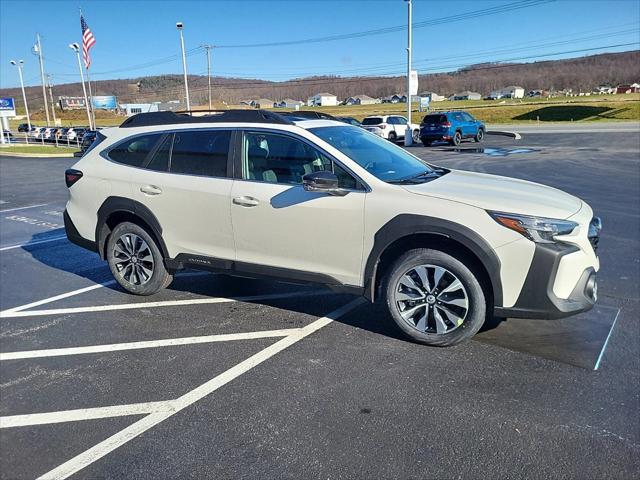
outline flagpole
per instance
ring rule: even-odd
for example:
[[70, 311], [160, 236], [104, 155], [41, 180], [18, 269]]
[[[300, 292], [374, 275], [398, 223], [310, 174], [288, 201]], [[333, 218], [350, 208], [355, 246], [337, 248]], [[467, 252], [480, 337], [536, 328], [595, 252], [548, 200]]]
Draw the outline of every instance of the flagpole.
[[96, 130], [96, 126], [95, 113], [94, 107], [92, 99], [92, 90], [90, 77], [89, 72], [89, 68], [86, 69], [87, 76], [87, 80], [89, 91], [89, 100], [91, 115], [93, 123], [93, 125], [89, 127], [93, 130]]

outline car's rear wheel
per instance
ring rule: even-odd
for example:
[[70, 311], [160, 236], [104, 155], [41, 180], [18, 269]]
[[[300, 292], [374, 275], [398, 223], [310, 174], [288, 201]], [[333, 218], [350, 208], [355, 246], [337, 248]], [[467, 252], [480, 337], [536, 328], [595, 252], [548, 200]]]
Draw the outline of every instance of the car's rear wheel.
[[405, 253], [391, 266], [383, 284], [383, 290], [390, 315], [399, 329], [405, 334], [417, 342], [434, 346], [451, 346], [470, 339], [484, 324], [487, 309], [485, 296], [478, 278], [463, 262], [449, 254], [438, 250], [426, 249], [414, 249]]
[[168, 272], [165, 267], [162, 253], [152, 236], [143, 228], [131, 222], [124, 222], [117, 225], [110, 234], [106, 248], [108, 264], [115, 279], [126, 291], [138, 295], [151, 295], [168, 286], [174, 278]]
[[452, 145], [457, 146], [459, 146], [460, 145], [462, 141], [462, 137], [461, 132], [457, 131], [456, 131], [451, 141]]
[[388, 135], [388, 140], [395, 143], [397, 140], [397, 134], [394, 132], [390, 132]]
[[484, 130], [480, 128], [481, 129], [478, 129], [477, 133], [474, 139], [475, 141], [475, 142], [479, 143], [483, 141], [484, 139]]

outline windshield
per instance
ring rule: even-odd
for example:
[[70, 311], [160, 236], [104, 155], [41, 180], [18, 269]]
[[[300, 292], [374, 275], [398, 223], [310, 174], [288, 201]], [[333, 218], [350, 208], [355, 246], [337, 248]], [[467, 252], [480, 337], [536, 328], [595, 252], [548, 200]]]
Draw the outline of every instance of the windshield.
[[436, 173], [432, 168], [400, 147], [363, 129], [346, 125], [342, 126], [321, 127], [308, 129], [314, 134], [346, 155], [380, 180], [391, 183], [408, 180], [413, 178]]
[[377, 125], [383, 123], [381, 117], [371, 117], [363, 119], [362, 124], [363, 125]]

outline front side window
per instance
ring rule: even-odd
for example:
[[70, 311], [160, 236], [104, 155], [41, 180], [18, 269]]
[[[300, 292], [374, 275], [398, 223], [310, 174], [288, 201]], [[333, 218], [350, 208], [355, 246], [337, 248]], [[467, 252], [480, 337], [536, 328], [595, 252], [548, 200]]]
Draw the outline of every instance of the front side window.
[[151, 134], [149, 135], [143, 135], [134, 137], [123, 142], [108, 151], [108, 157], [114, 161], [123, 164], [136, 167], [141, 167], [156, 144], [162, 136], [161, 134]]
[[247, 179], [273, 183], [301, 185], [303, 181], [303, 175], [317, 171], [333, 171], [339, 179], [339, 188], [356, 189], [361, 188], [355, 178], [317, 149], [299, 139], [286, 135], [261, 132], [247, 132], [244, 137], [243, 148], [243, 178]]
[[319, 127], [308, 130], [343, 153], [363, 168], [381, 180], [390, 183], [406, 181], [415, 178], [438, 174], [429, 165], [409, 153], [400, 147], [360, 128], [346, 125], [342, 126]]
[[203, 130], [201, 131], [182, 131], [174, 133], [173, 146], [171, 151], [169, 171], [172, 173], [217, 177], [227, 177], [227, 164], [231, 132], [227, 130]]
[[395, 117], [396, 119], [396, 123], [400, 125], [405, 125], [407, 124], [407, 120], [403, 117]]

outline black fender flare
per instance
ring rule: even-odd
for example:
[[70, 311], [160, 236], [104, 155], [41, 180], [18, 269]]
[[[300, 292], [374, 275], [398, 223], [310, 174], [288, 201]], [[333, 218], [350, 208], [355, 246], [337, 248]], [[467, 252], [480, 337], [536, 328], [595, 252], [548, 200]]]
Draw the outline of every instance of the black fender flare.
[[137, 201], [123, 197], [111, 196], [106, 199], [98, 210], [95, 237], [98, 248], [98, 252], [103, 259], [105, 258], [104, 247], [104, 240], [110, 231], [106, 221], [112, 214], [120, 212], [127, 213], [139, 218], [150, 228], [152, 233], [156, 240], [164, 258], [169, 258], [168, 251], [162, 237], [163, 230], [157, 218], [148, 207]]
[[365, 297], [371, 300], [375, 299], [376, 278], [378, 266], [382, 255], [388, 247], [398, 240], [418, 234], [425, 234], [438, 235], [452, 240], [461, 244], [475, 255], [487, 272], [493, 292], [493, 302], [497, 307], [502, 305], [503, 295], [501, 279], [501, 263], [495, 252], [489, 245], [478, 233], [467, 227], [441, 218], [412, 214], [402, 214], [395, 217], [378, 230], [374, 237], [374, 244], [370, 252], [365, 265], [364, 278]]

